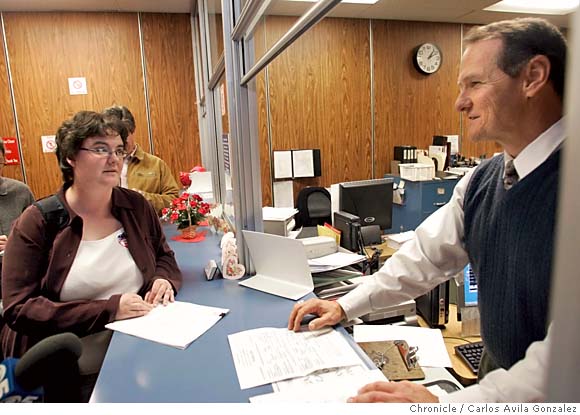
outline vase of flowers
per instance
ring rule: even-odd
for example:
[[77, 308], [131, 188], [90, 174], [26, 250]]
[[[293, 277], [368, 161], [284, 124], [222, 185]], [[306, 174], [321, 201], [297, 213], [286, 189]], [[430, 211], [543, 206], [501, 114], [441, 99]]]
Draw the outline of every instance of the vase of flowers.
[[210, 210], [209, 204], [205, 203], [201, 197], [197, 194], [183, 193], [180, 197], [173, 200], [170, 207], [162, 209], [162, 219], [167, 220], [173, 224], [177, 224], [177, 229], [182, 231], [182, 238], [191, 239], [196, 237], [197, 228], [200, 222], [205, 219]]

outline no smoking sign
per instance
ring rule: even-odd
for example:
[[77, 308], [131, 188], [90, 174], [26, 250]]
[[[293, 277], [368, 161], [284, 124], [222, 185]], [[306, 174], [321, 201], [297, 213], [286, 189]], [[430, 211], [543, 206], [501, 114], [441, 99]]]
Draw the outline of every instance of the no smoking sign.
[[73, 78], [68, 78], [69, 90], [70, 95], [84, 95], [88, 94], [87, 87], [86, 78], [82, 77], [75, 77]]

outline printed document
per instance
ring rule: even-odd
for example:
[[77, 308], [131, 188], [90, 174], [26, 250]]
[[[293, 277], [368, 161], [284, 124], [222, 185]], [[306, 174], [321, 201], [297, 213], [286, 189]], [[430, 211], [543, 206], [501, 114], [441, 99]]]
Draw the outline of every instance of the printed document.
[[230, 310], [222, 308], [211, 307], [190, 303], [176, 301], [165, 306], [159, 305], [144, 316], [131, 319], [117, 321], [107, 324], [106, 328], [174, 347], [184, 349], [219, 321]]
[[321, 403], [345, 403], [348, 398], [357, 395], [357, 391], [362, 387], [367, 384], [379, 381], [387, 381], [383, 373], [378, 369], [370, 370], [365, 367], [363, 371], [359, 365], [356, 370], [350, 371], [342, 369], [335, 376], [327, 377], [322, 380], [313, 376], [307, 381], [296, 384], [292, 387], [277, 391], [273, 393], [255, 396], [250, 398], [250, 402], [257, 403], [301, 402], [302, 403], [310, 402]]
[[259, 328], [229, 335], [228, 338], [237, 374], [241, 389], [246, 389], [278, 381], [307, 375], [321, 369], [357, 365], [362, 365], [362, 360], [340, 332], [333, 330], [324, 329], [317, 331], [296, 333], [285, 328]]

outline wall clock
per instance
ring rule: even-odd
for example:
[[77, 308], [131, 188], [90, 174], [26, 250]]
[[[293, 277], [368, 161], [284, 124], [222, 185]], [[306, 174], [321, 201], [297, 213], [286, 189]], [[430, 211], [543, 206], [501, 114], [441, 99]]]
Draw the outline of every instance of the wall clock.
[[415, 48], [413, 55], [413, 62], [416, 69], [420, 72], [424, 74], [431, 74], [436, 72], [440, 68], [442, 61], [442, 55], [441, 51], [435, 44], [431, 43], [424, 43]]

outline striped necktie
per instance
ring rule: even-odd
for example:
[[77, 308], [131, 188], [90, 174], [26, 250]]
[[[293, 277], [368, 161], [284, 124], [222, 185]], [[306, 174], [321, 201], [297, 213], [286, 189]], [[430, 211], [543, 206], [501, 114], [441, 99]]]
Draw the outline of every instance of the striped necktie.
[[514, 165], [513, 160], [509, 160], [505, 165], [504, 187], [507, 191], [508, 190], [519, 181], [519, 177]]

